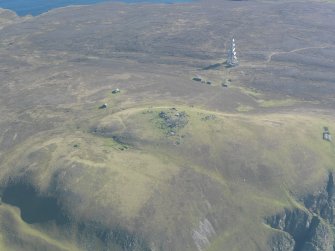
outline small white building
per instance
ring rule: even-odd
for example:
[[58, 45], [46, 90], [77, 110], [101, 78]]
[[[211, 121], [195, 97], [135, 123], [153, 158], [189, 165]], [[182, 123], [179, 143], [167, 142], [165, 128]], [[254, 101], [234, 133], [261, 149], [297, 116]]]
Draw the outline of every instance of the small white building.
[[113, 90], [112, 91], [113, 94], [120, 93], [120, 89], [118, 88], [117, 88]]
[[330, 142], [332, 141], [332, 137], [330, 133], [327, 131], [328, 132], [324, 132], [323, 135], [323, 139]]
[[107, 109], [108, 106], [106, 102], [105, 104], [102, 105], [98, 108], [101, 109]]

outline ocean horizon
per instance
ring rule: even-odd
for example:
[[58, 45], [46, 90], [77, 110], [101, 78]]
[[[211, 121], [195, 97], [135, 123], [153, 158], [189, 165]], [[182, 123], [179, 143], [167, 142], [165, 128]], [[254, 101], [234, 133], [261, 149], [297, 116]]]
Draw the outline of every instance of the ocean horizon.
[[0, 0], [0, 8], [7, 9], [14, 11], [17, 15], [21, 16], [30, 15], [36, 16], [56, 8], [65, 7], [71, 5], [90, 5], [98, 3], [107, 2], [122, 2], [131, 4], [132, 3], [165, 3], [169, 4], [178, 3], [192, 2], [194, 0], [56, 0], [52, 1], [40, 0]]

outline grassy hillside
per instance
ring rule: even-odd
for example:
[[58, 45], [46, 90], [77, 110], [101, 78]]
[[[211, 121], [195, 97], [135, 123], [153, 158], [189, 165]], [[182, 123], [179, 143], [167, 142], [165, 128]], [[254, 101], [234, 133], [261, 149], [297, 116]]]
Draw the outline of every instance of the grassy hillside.
[[[322, 140], [323, 125], [332, 129], [335, 120], [331, 117], [290, 113], [286, 114], [247, 115], [219, 113], [188, 106], [133, 107], [113, 114], [107, 111], [98, 118], [88, 119], [87, 128], [79, 130], [71, 127], [34, 136], [15, 148], [2, 165], [2, 184], [8, 183], [8, 177], [24, 180], [34, 185], [41, 194], [57, 198], [63, 209], [76, 222], [94, 221], [112, 229], [119, 226], [145, 240], [147, 246], [161, 250], [194, 250], [197, 246], [204, 250], [250, 250], [267, 250], [266, 240], [271, 231], [263, 223], [263, 218], [287, 207], [298, 206], [299, 202], [294, 199], [323, 183], [327, 177], [328, 171], [334, 168], [335, 158], [334, 145]], [[21, 221], [15, 227], [24, 241], [27, 225]], [[2, 204], [1, 211], [17, 216], [17, 210]], [[40, 236], [34, 233], [45, 241], [55, 245], [53, 239]], [[6, 245], [9, 237], [3, 234], [2, 245]], [[75, 247], [77, 239], [69, 240]], [[207, 225], [208, 232], [201, 228]], [[242, 235], [244, 241], [238, 241]]]
[[[301, 198], [307, 194], [313, 195], [323, 189], [335, 165], [334, 144], [323, 140], [322, 133], [325, 126], [335, 135], [334, 62], [335, 48], [334, 18], [335, 4], [323, 1], [228, 1], [208, 0], [174, 5], [104, 3], [99, 5], [70, 7], [51, 11], [40, 16], [21, 18], [7, 11], [0, 11], [0, 195], [0, 250], [8, 250], [187, 251], [269, 251], [268, 238], [278, 232], [265, 224], [265, 220], [286, 208], [300, 208], [300, 215], [307, 211]], [[225, 68], [226, 51], [234, 34], [240, 66]], [[320, 205], [328, 205], [334, 192], [330, 189], [322, 196]], [[98, 109], [105, 102], [108, 108]], [[121, 93], [112, 93], [118, 87]]]

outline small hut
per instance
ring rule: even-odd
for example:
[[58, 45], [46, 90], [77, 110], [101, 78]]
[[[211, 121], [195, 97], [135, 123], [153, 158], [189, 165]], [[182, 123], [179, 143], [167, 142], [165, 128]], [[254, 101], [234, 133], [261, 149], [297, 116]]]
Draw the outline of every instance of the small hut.
[[120, 93], [120, 89], [118, 88], [115, 89], [111, 91], [113, 92], [111, 93], [115, 94]]
[[323, 135], [323, 139], [330, 142], [332, 141], [332, 136], [329, 131], [328, 127], [324, 127]]
[[101, 109], [106, 109], [108, 106], [106, 103], [102, 105], [98, 108]]

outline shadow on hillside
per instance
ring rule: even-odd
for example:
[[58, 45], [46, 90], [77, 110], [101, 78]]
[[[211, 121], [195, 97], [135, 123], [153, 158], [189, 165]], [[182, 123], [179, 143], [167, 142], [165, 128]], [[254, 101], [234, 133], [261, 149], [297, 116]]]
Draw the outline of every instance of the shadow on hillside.
[[26, 222], [30, 224], [47, 222], [53, 220], [59, 223], [66, 223], [67, 219], [62, 212], [62, 211], [55, 198], [42, 196], [39, 194], [33, 186], [23, 183], [12, 183], [4, 189], [2, 199], [3, 202], [20, 208], [21, 214], [21, 218]]

